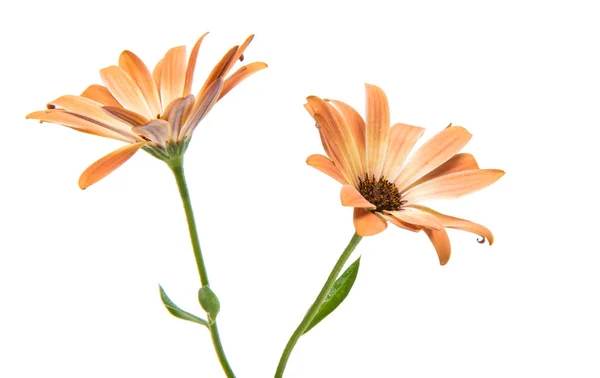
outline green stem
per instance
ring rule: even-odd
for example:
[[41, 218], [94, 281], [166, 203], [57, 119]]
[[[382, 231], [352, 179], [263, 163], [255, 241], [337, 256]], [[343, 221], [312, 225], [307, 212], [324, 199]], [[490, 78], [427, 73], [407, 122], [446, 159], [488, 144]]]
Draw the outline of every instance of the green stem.
[[[183, 167], [183, 158], [179, 158], [167, 162], [175, 177], [185, 212], [188, 224], [189, 232], [200, 279], [202, 286], [209, 286], [209, 281], [201, 250], [194, 216], [189, 193], [186, 182]], [[215, 351], [225, 373], [228, 378], [235, 378], [235, 376], [225, 354], [219, 334], [216, 321], [208, 326], [211, 336]]]
[[309, 309], [305, 316], [289, 340], [282, 354], [275, 374], [275, 378], [282, 378], [288, 360], [291, 353], [297, 342], [304, 333], [326, 298], [346, 262], [362, 238], [355, 233], [347, 246], [335, 265], [328, 278], [316, 299]]

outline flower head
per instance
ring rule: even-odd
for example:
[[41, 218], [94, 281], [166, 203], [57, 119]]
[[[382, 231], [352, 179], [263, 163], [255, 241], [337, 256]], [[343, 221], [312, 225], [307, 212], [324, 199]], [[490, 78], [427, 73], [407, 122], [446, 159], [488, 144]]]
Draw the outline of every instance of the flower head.
[[504, 175], [503, 171], [495, 169], [480, 169], [472, 154], [459, 153], [472, 136], [464, 127], [450, 125], [425, 143], [407, 160], [408, 155], [425, 130], [421, 127], [398, 123], [390, 127], [389, 107], [386, 95], [379, 87], [366, 84], [366, 121], [350, 106], [340, 101], [323, 99], [313, 96], [307, 98], [306, 108], [315, 120], [327, 156], [316, 154], [308, 157], [307, 163], [341, 183], [341, 205], [354, 207], [354, 225], [358, 236], [368, 236], [378, 234], [387, 228], [387, 222], [408, 230], [416, 232], [423, 230], [429, 237], [437, 252], [441, 265], [447, 264], [450, 256], [450, 243], [445, 228], [454, 228], [472, 232], [493, 243], [493, 235], [486, 227], [466, 220], [445, 215], [419, 204], [422, 201], [440, 198], [456, 198], [487, 187]]
[[91, 85], [80, 95], [64, 95], [49, 103], [46, 110], [33, 112], [26, 118], [64, 125], [82, 132], [124, 141], [127, 145], [114, 151], [92, 164], [80, 177], [79, 186], [84, 189], [103, 178], [121, 165], [142, 148], [158, 158], [167, 161], [183, 154], [196, 127], [216, 102], [247, 77], [268, 66], [261, 62], [248, 63], [227, 77], [237, 60], [243, 61], [243, 53], [253, 38], [252, 34], [241, 46], [235, 46], [228, 51], [213, 69], [196, 96], [191, 93], [193, 78], [199, 49], [206, 33], [196, 42], [188, 59], [185, 46], [170, 48], [151, 73], [143, 61], [130, 51], [122, 51], [117, 64], [100, 70], [100, 75], [104, 85]]

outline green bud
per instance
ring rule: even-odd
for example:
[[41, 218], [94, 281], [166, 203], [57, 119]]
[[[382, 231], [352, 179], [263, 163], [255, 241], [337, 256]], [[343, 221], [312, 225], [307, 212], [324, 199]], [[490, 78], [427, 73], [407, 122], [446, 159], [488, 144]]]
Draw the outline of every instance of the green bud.
[[199, 289], [198, 296], [201, 307], [207, 312], [209, 324], [212, 324], [216, 321], [216, 317], [220, 310], [220, 303], [215, 293], [211, 290], [209, 286], [204, 286]]

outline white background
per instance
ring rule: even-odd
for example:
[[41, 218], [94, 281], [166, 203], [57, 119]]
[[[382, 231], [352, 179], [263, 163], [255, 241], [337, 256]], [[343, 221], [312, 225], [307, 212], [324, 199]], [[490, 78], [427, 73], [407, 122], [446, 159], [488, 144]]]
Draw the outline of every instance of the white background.
[[130, 49], [152, 66], [172, 46], [186, 44], [189, 50], [201, 33], [211, 31], [201, 48], [195, 89], [226, 50], [255, 33], [245, 61], [266, 61], [270, 67], [247, 80], [220, 102], [198, 128], [186, 157], [186, 168], [212, 287], [221, 298], [220, 328], [227, 353], [239, 377], [271, 377], [285, 343], [311, 303], [353, 232], [351, 212], [339, 205], [339, 184], [304, 164], [307, 155], [323, 152], [314, 124], [302, 106], [308, 94], [340, 99], [364, 111], [364, 82], [380, 85], [389, 97], [392, 121], [425, 126], [428, 138], [451, 122], [465, 126], [475, 135], [465, 151], [475, 154], [482, 168], [502, 168], [508, 173], [489, 189], [461, 199], [432, 204], [438, 210], [486, 224], [497, 237], [493, 247], [479, 245], [471, 234], [450, 230], [453, 254], [448, 266], [440, 267], [428, 237], [391, 227], [381, 235], [364, 239], [355, 252], [363, 255], [360, 273], [351, 295], [336, 312], [301, 340], [288, 363], [287, 377], [599, 377], [600, 334], [597, 172], [600, 91], [599, 24], [593, 2], [563, 1], [444, 2], [206, 1], [88, 2], [59, 0], [14, 2], [2, 12], [2, 124], [0, 220], [0, 377], [222, 377], [206, 329], [171, 317], [160, 303], [157, 286], [161, 283], [176, 303], [195, 312], [198, 283], [184, 217], [172, 176], [166, 166], [142, 151], [109, 177], [83, 192], [77, 186], [78, 175], [91, 163], [122, 143], [79, 133], [60, 126], [25, 120], [25, 115], [63, 94], [79, 94], [90, 82], [100, 83], [98, 69], [116, 63], [120, 51]]

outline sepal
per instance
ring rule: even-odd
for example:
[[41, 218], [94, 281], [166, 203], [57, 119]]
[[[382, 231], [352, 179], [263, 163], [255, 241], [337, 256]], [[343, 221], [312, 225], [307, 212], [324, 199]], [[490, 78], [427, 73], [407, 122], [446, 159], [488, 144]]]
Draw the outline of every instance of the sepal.
[[181, 159], [185, 153], [189, 144], [190, 140], [189, 138], [184, 138], [183, 140], [175, 142], [176, 141], [168, 141], [164, 147], [155, 143], [149, 143], [141, 148], [151, 155], [160, 160], [167, 162], [175, 160]]

